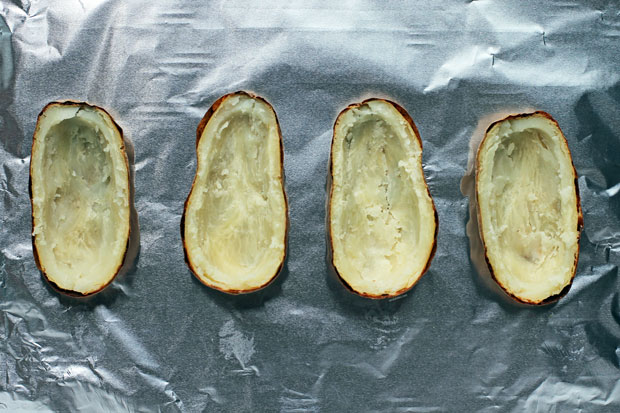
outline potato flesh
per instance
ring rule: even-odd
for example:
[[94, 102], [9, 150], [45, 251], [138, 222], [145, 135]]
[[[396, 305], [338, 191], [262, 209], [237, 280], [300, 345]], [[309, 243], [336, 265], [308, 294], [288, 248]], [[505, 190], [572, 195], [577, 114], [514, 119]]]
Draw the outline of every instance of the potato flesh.
[[556, 125], [544, 117], [535, 116], [502, 122], [489, 131], [480, 151], [479, 168], [478, 199], [482, 223], [481, 227], [489, 260], [498, 281], [508, 291], [524, 301], [539, 302], [562, 291], [571, 281], [578, 251], [578, 210], [572, 163], [565, 141]]
[[330, 223], [332, 234], [334, 264], [341, 277], [358, 293], [373, 295], [393, 294], [409, 287], [422, 275], [432, 251], [436, 224], [433, 205], [424, 180], [421, 165], [421, 147], [410, 125], [390, 103], [374, 100], [340, 114], [335, 128], [332, 155], [332, 170], [333, 174]]
[[249, 290], [262, 286], [275, 276], [284, 258], [285, 249], [286, 207], [281, 178], [281, 160], [279, 131], [274, 111], [265, 103], [245, 95], [235, 95], [224, 100], [205, 127], [198, 145], [198, 167], [196, 179], [189, 198], [185, 220], [185, 238], [188, 257], [195, 272], [207, 284], [223, 290]]
[[40, 262], [47, 277], [60, 288], [85, 294], [96, 291], [107, 284], [116, 274], [122, 263], [129, 233], [128, 174], [126, 162], [121, 150], [122, 138], [107, 115], [102, 115], [91, 108], [74, 106], [60, 107], [54, 106], [46, 111], [37, 134], [32, 160], [32, 181], [35, 242]]

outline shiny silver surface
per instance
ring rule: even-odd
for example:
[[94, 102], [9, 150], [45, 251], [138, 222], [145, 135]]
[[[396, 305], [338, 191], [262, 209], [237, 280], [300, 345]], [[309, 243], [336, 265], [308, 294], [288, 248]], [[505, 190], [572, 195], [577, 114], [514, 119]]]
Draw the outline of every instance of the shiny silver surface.
[[[205, 411], [566, 412], [620, 412], [620, 97], [620, 4], [616, 1], [300, 1], [54, 1], [0, 0], [0, 251], [0, 407], [13, 411]], [[559, 122], [571, 149], [578, 174], [585, 223], [578, 272], [570, 293], [555, 305], [532, 309], [509, 301], [477, 272], [470, 257], [468, 200], [463, 194], [470, 142], [481, 122], [494, 114], [527, 108], [547, 111]], [[328, 272], [326, 263], [325, 208], [327, 168], [333, 121], [345, 106], [372, 96], [388, 98], [402, 105], [414, 119], [423, 140], [425, 172], [440, 218], [438, 249], [429, 271], [407, 295], [391, 301], [369, 301], [350, 295]], [[130, 270], [101, 293], [87, 300], [60, 296], [44, 282], [32, 259], [28, 174], [30, 147], [37, 115], [47, 102], [66, 99], [85, 100], [109, 110], [135, 148], [135, 205], [139, 215], [141, 248]], [[234, 298], [208, 289], [195, 280], [184, 263], [179, 223], [195, 170], [195, 131], [201, 117], [219, 96], [242, 88], [266, 98], [277, 112], [284, 138], [286, 185], [290, 206], [289, 254], [283, 275], [265, 291]]]

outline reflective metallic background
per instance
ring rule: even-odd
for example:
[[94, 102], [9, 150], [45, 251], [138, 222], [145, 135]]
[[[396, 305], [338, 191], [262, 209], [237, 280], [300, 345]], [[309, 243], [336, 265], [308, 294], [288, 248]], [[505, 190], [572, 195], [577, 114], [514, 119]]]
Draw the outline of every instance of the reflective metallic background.
[[[349, 411], [424, 412], [447, 411], [620, 412], [620, 300], [618, 274], [620, 253], [620, 5], [616, 0], [600, 1], [312, 1], [171, 1], [54, 1], [0, 0], [0, 251], [0, 408], [48, 411], [280, 411], [284, 412]], [[546, 110], [559, 122], [569, 142], [578, 174], [585, 221], [578, 272], [571, 292], [556, 305], [532, 309], [512, 303], [474, 270], [466, 229], [469, 202], [459, 187], [467, 168], [470, 140], [481, 120], [496, 113], [526, 108]], [[428, 274], [404, 297], [383, 303], [351, 296], [326, 270], [325, 189], [331, 130], [338, 112], [348, 104], [373, 96], [390, 98], [409, 110], [423, 138], [425, 171], [440, 219], [438, 250]], [[94, 298], [80, 300], [57, 295], [42, 279], [31, 256], [28, 178], [30, 147], [37, 115], [47, 102], [59, 99], [85, 100], [109, 109], [134, 145], [136, 205], [140, 221], [141, 250], [131, 270]], [[195, 129], [202, 115], [219, 96], [243, 88], [265, 97], [277, 111], [284, 138], [286, 183], [290, 206], [289, 259], [279, 280], [262, 293], [233, 298], [210, 290], [194, 279], [184, 263], [178, 222], [195, 172]]]

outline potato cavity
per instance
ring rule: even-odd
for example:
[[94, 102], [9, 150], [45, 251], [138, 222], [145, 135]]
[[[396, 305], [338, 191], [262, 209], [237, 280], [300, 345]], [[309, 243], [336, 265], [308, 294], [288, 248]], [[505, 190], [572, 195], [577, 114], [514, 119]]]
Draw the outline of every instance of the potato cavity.
[[129, 181], [128, 168], [121, 134], [109, 115], [102, 110], [85, 104], [58, 104], [47, 105], [40, 116], [34, 136], [31, 165], [34, 247], [42, 270], [47, 278], [60, 289], [85, 295], [100, 290], [112, 280], [122, 264], [129, 236]]
[[521, 301], [532, 303], [540, 303], [552, 296], [558, 295], [572, 280], [577, 262], [580, 219], [580, 209], [575, 183], [575, 174], [567, 144], [556, 122], [538, 113], [526, 116], [511, 118], [494, 124], [489, 130], [478, 152], [477, 188], [480, 228], [488, 259], [497, 282], [507, 291]]
[[237, 93], [224, 97], [215, 104], [203, 130], [199, 132], [199, 139], [197, 147], [198, 163], [196, 177], [186, 205], [183, 230], [187, 260], [193, 272], [206, 285], [228, 292], [246, 292], [262, 287], [277, 275], [284, 259], [287, 221], [287, 209], [282, 180], [281, 149], [280, 132], [275, 113], [269, 104], [263, 100], [244, 93]]
[[434, 248], [437, 222], [433, 203], [427, 188], [422, 169], [422, 147], [416, 130], [391, 102], [375, 99], [348, 108], [340, 114], [335, 124], [331, 158], [332, 184], [330, 204], [330, 229], [334, 265], [339, 275], [352, 290], [362, 295], [376, 297], [396, 295], [410, 289], [428, 267]]

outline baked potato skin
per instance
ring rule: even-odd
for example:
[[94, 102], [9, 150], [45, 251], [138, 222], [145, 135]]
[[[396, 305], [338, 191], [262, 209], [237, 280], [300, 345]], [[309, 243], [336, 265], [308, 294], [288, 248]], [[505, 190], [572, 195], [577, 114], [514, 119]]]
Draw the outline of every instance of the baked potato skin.
[[[78, 107], [87, 107], [103, 113], [108, 116], [119, 133], [121, 138], [120, 146], [119, 147], [124, 160], [127, 173], [127, 183], [129, 188], [131, 188], [129, 163], [125, 148], [124, 137], [123, 131], [111, 114], [101, 107], [85, 102], [73, 100], [65, 100], [63, 101], [52, 101], [45, 106], [38, 115], [33, 136], [33, 142], [31, 148], [31, 153], [33, 153], [37, 140], [37, 135], [42, 117], [47, 110], [55, 106]], [[45, 281], [57, 292], [69, 296], [79, 298], [83, 298], [92, 296], [100, 292], [113, 282], [121, 270], [125, 262], [130, 244], [131, 230], [131, 223], [126, 236], [126, 242], [121, 263], [116, 269], [114, 274], [107, 283], [103, 284], [99, 289], [85, 294], [76, 291], [64, 289], [60, 287], [49, 278], [44, 267], [41, 263], [35, 240], [37, 235], [31, 235], [31, 239], [35, 264], [40, 271]], [[31, 228], [35, 229], [34, 205], [32, 187], [32, 178], [33, 170], [31, 161], [29, 172], [29, 179], [28, 186], [31, 210]], [[131, 213], [129, 218], [131, 221]]]
[[[333, 171], [334, 167], [332, 154], [334, 150], [334, 137], [340, 116], [345, 112], [351, 109], [357, 108], [371, 101], [381, 101], [393, 106], [405, 119], [409, 123], [420, 146], [421, 150], [423, 149], [422, 141], [418, 130], [413, 120], [406, 110], [398, 104], [388, 99], [370, 98], [358, 103], [353, 103], [344, 108], [338, 115], [332, 129], [332, 141], [330, 147], [329, 174], [328, 184], [329, 188], [329, 192], [327, 208], [328, 238], [329, 245], [328, 258], [330, 266], [334, 271], [338, 279], [345, 288], [351, 292], [365, 298], [377, 300], [396, 297], [403, 294], [412, 289], [415, 284], [419, 281], [429, 268], [437, 248], [437, 240], [439, 223], [438, 220], [438, 214], [434, 202], [427, 184], [425, 183], [426, 190], [431, 200], [434, 214], [435, 228], [432, 248], [425, 266], [420, 277], [414, 283], [391, 294], [371, 294], [358, 291], [351, 287], [339, 272], [334, 262], [333, 253], [334, 248], [332, 228], [330, 224], [331, 220], [331, 201], [333, 193]], [[424, 175], [422, 170], [422, 177]]]
[[[563, 297], [569, 292], [576, 274], [580, 247], [579, 246], [583, 224], [583, 217], [580, 198], [577, 173], [573, 162], [571, 153], [565, 136], [556, 120], [549, 113], [542, 111], [536, 111], [529, 113], [523, 113], [509, 116], [491, 123], [487, 129], [484, 137], [480, 143], [477, 153], [475, 167], [476, 172], [475, 187], [477, 217], [480, 237], [482, 243], [484, 254], [484, 258], [492, 278], [508, 296], [517, 302], [530, 305], [541, 306], [556, 302]], [[482, 228], [482, 219], [478, 201], [479, 186], [478, 173], [480, 169], [480, 151], [489, 133], [494, 126], [505, 121], [517, 120], [517, 119], [530, 117], [537, 116], [545, 118], [554, 124], [561, 133], [562, 143], [565, 147], [570, 157], [571, 165], [573, 173], [573, 179], [576, 195], [578, 220], [577, 221], [577, 248], [571, 274], [570, 282], [564, 287], [560, 293], [548, 297], [541, 301], [532, 301], [521, 298], [510, 292], [506, 286], [502, 284], [496, 275], [493, 267], [490, 262], [487, 247]]]
[[[272, 284], [281, 272], [288, 253], [288, 234], [290, 223], [288, 201], [284, 184], [284, 167], [283, 162], [284, 152], [282, 135], [278, 117], [275, 115], [279, 140], [280, 154], [280, 184], [283, 190], [286, 222], [285, 224], [284, 255], [279, 266], [271, 278], [265, 283], [260, 286], [250, 289], [226, 289], [210, 284], [205, 281], [198, 275], [189, 258], [185, 234], [185, 218], [188, 208], [188, 203], [197, 179], [196, 173], [189, 192], [184, 204], [184, 208], [180, 223], [181, 236], [185, 262], [196, 279], [206, 286], [224, 293], [232, 295], [247, 294], [261, 290]], [[225, 100], [237, 95], [244, 95], [259, 100], [264, 103], [275, 113], [276, 113], [271, 104], [263, 98], [250, 92], [244, 91], [237, 91], [225, 95], [216, 100], [207, 111], [199, 123], [197, 128], [195, 145], [197, 161], [198, 163], [198, 154], [197, 149], [204, 129], [213, 115]]]

